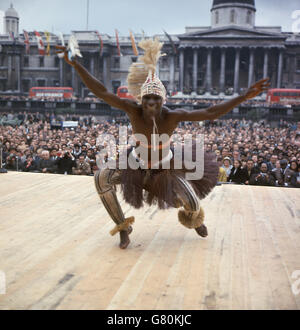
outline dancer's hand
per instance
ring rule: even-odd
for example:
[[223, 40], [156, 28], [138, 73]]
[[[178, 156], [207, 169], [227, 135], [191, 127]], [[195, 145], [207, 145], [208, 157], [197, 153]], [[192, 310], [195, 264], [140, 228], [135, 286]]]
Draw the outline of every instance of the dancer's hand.
[[268, 90], [270, 86], [269, 78], [265, 78], [267, 79], [263, 79], [257, 82], [248, 89], [244, 95], [247, 100], [255, 97], [263, 92], [269, 91]]
[[64, 54], [64, 58], [66, 62], [70, 65], [74, 67], [75, 65], [75, 60], [71, 61], [69, 59], [68, 55], [68, 51], [66, 47], [65, 46], [61, 46], [57, 45], [54, 47], [59, 50], [55, 52], [57, 53], [55, 54]]

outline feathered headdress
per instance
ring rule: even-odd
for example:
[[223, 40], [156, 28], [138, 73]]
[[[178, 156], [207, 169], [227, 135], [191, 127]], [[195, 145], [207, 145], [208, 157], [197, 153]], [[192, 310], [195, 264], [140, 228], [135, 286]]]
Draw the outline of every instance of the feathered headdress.
[[155, 38], [155, 40], [149, 39], [143, 40], [139, 43], [139, 47], [144, 50], [144, 55], [139, 57], [137, 62], [132, 64], [129, 70], [129, 74], [127, 79], [128, 83], [128, 89], [130, 94], [134, 96], [140, 104], [143, 96], [149, 94], [153, 94], [158, 95], [162, 97], [164, 102], [166, 98], [166, 90], [164, 86], [156, 74], [156, 66], [159, 58], [164, 55], [160, 53], [164, 43], [159, 42], [158, 38]]

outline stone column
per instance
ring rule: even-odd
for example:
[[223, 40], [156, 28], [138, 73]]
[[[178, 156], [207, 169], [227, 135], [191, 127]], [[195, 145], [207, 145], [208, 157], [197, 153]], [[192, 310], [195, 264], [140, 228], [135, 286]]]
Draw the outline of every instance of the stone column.
[[7, 88], [8, 90], [12, 90], [12, 55], [9, 54], [8, 57], [8, 75]]
[[175, 74], [175, 55], [171, 55], [170, 58], [170, 75], [169, 79], [170, 83], [169, 85], [169, 89], [172, 93], [174, 90]]
[[95, 73], [95, 59], [93, 54], [90, 54], [90, 71], [91, 75], [93, 75], [94, 77]]
[[240, 65], [240, 53], [241, 49], [240, 48], [236, 48], [235, 51], [235, 63], [234, 80], [234, 93], [238, 93], [239, 91], [239, 83]]
[[226, 59], [226, 48], [222, 47], [221, 48], [221, 61], [220, 78], [220, 84], [219, 82], [220, 88], [220, 92], [222, 92], [223, 93], [225, 89], [225, 81]]
[[278, 71], [277, 84], [277, 88], [281, 88], [282, 77], [283, 63], [283, 51], [281, 48], [279, 52], [278, 65]]
[[249, 68], [248, 83], [248, 87], [250, 87], [251, 86], [253, 82], [254, 68], [254, 48], [250, 48], [250, 55]]
[[60, 72], [59, 70], [60, 78], [60, 86], [64, 86], [64, 76], [63, 71], [64, 67], [63, 63], [64, 63], [63, 61], [65, 60], [61, 59], [59, 61], [59, 68]]
[[180, 80], [179, 87], [181, 92], [183, 92], [184, 82], [184, 49], [180, 49], [179, 61], [180, 71], [179, 82]]
[[17, 91], [20, 92], [21, 90], [21, 72], [20, 59], [20, 55], [16, 55], [16, 71], [17, 87]]
[[198, 73], [198, 50], [197, 48], [193, 50], [193, 91], [197, 93], [197, 89]]
[[76, 72], [74, 67], [73, 66], [71, 70], [72, 76], [72, 81], [71, 79], [72, 83], [72, 88], [73, 88], [75, 93], [77, 93], [76, 77]]
[[268, 76], [268, 70], [269, 54], [269, 50], [267, 49], [265, 49], [264, 54], [264, 63], [263, 74], [263, 78], [267, 78]]
[[107, 71], [108, 73], [107, 66], [107, 56], [105, 55], [103, 55], [103, 82], [104, 86], [108, 87], [107, 86]]
[[206, 91], [209, 92], [211, 91], [212, 85], [212, 47], [208, 47], [207, 50], [207, 60], [206, 77]]

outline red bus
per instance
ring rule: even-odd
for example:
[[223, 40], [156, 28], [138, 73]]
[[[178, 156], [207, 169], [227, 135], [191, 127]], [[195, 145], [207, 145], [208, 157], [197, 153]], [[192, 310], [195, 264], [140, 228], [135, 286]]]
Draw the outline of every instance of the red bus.
[[296, 104], [300, 104], [300, 89], [270, 89], [268, 90], [267, 99], [267, 103], [272, 104], [281, 104], [285, 105]]
[[130, 99], [134, 100], [135, 99], [130, 93], [129, 95], [128, 88], [127, 86], [120, 86], [117, 91], [117, 95], [121, 98]]
[[73, 88], [67, 87], [33, 87], [30, 89], [29, 96], [31, 98], [46, 98], [50, 97], [55, 98], [60, 98], [69, 99], [73, 97]]

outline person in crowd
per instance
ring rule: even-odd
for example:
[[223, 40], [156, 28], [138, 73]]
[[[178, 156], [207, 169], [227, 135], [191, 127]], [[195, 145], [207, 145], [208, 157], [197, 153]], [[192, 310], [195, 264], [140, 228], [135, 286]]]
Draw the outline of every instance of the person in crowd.
[[298, 166], [297, 161], [294, 160], [290, 162], [288, 167], [286, 169], [284, 175], [284, 182], [285, 186], [291, 186], [291, 181], [294, 174], [295, 172], [296, 174], [298, 170]]
[[260, 169], [259, 173], [253, 174], [250, 179], [250, 183], [251, 185], [268, 186], [273, 186], [275, 185], [275, 181], [272, 175], [268, 170], [267, 164], [266, 163], [262, 163], [260, 167]]
[[276, 166], [271, 172], [275, 180], [275, 184], [278, 186], [284, 186], [285, 180], [285, 174], [288, 168], [288, 161], [285, 159], [283, 159], [276, 162]]
[[22, 165], [22, 171], [25, 172], [32, 172], [37, 171], [37, 167], [32, 155], [30, 153], [28, 156], [27, 154], [26, 160]]
[[274, 153], [271, 157], [269, 162], [267, 162], [268, 170], [268, 171], [272, 171], [275, 167], [276, 169], [276, 161], [278, 160], [278, 156], [275, 154]]
[[226, 173], [227, 179], [227, 181], [230, 174], [233, 167], [231, 164], [231, 159], [229, 157], [225, 157], [223, 160], [223, 164], [222, 166]]
[[292, 175], [291, 182], [291, 186], [295, 188], [300, 188], [300, 165], [298, 165], [297, 168], [297, 172], [296, 172]]
[[56, 163], [57, 169], [57, 173], [60, 174], [72, 174], [72, 168], [76, 166], [76, 163], [75, 158], [72, 154], [70, 149], [67, 148], [67, 149], [62, 152], [62, 156], [56, 160], [55, 165]]
[[219, 168], [219, 173], [218, 182], [223, 183], [227, 182], [227, 177], [225, 169], [222, 167], [223, 163], [223, 158], [218, 156], [217, 161]]
[[233, 166], [231, 170], [230, 174], [227, 181], [232, 183], [236, 183], [239, 184], [244, 183], [244, 173], [242, 169], [241, 168], [241, 161], [237, 159], [235, 159], [233, 163]]
[[244, 175], [243, 183], [247, 185], [251, 184], [250, 183], [250, 179], [254, 174], [258, 173], [258, 171], [254, 166], [253, 158], [252, 160], [251, 158], [247, 160], [247, 164], [245, 168], [243, 170], [243, 177]]
[[37, 170], [42, 173], [55, 173], [56, 169], [56, 166], [54, 161], [50, 159], [50, 154], [48, 150], [43, 150], [41, 153], [41, 160], [40, 160], [38, 165]]
[[72, 174], [75, 175], [90, 175], [91, 173], [91, 168], [89, 163], [85, 160], [84, 155], [80, 155], [79, 157], [80, 158], [76, 160], [76, 166], [72, 168]]

